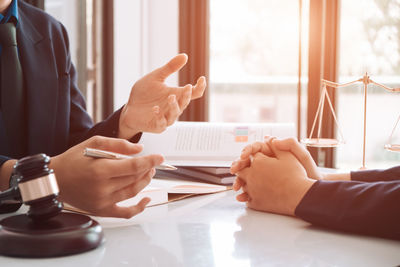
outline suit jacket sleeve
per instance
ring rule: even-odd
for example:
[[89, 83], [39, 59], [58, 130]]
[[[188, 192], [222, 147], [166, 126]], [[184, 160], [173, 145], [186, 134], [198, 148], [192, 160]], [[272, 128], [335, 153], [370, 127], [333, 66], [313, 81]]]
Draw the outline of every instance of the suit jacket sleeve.
[[[104, 120], [94, 125], [86, 110], [86, 103], [84, 98], [77, 86], [77, 75], [76, 70], [71, 60], [71, 56], [69, 52], [69, 42], [67, 33], [64, 26], [60, 24], [65, 42], [67, 54], [66, 60], [67, 72], [69, 75], [70, 83], [70, 122], [69, 120], [70, 128], [68, 146], [69, 148], [95, 135], [99, 135], [109, 137], [117, 137], [119, 128], [119, 119], [122, 108], [119, 109]], [[141, 136], [141, 132], [131, 138], [129, 141], [137, 143]]]
[[[295, 211], [295, 215], [313, 224], [338, 230], [370, 235], [380, 236], [385, 238], [400, 239], [400, 180], [394, 180], [392, 181], [372, 182], [350, 181], [318, 181], [313, 185], [300, 202]], [[368, 174], [373, 176], [370, 180], [376, 179], [376, 175], [381, 172], [378, 171], [361, 172], [369, 180]], [[395, 174], [388, 170], [383, 172], [390, 177]]]
[[383, 181], [391, 181], [400, 180], [400, 166], [396, 166], [388, 169], [378, 170], [379, 169], [371, 170], [367, 170], [355, 171], [351, 172], [351, 180], [358, 181], [370, 182]]

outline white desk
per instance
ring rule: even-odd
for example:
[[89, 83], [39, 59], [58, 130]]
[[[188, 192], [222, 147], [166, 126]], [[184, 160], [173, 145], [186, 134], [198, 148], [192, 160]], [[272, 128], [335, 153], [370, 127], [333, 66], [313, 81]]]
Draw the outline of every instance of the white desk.
[[370, 237], [345, 234], [316, 228], [296, 218], [258, 212], [246, 209], [244, 204], [234, 201], [235, 192], [230, 191], [211, 195], [194, 197], [165, 205], [148, 208], [145, 212], [129, 220], [115, 221], [108, 219], [99, 220], [104, 227], [106, 242], [100, 247], [87, 253], [65, 257], [46, 259], [17, 259], [0, 256], [0, 266], [47, 266], [51, 267], [74, 266], [205, 266], [351, 266], [395, 266], [400, 264], [400, 242]]

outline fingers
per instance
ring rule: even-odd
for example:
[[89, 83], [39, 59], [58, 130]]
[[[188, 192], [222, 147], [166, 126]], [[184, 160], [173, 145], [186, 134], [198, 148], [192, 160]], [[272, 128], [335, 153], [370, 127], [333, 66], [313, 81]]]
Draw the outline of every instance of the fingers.
[[236, 196], [236, 199], [240, 202], [246, 202], [250, 201], [250, 199], [249, 195], [245, 192], [242, 193]]
[[233, 162], [230, 170], [233, 175], [242, 169], [250, 166], [251, 162], [251, 156], [253, 156], [257, 153], [262, 153], [267, 156], [271, 157], [275, 155], [274, 154], [268, 144], [267, 144], [263, 142], [255, 142], [252, 144], [248, 145], [245, 147], [243, 149], [239, 160]]
[[139, 144], [135, 144], [128, 141], [124, 139], [104, 137], [102, 136], [95, 136], [86, 141], [87, 143], [87, 147], [110, 151], [127, 155], [136, 154], [142, 151], [143, 149], [143, 145]]
[[276, 156], [277, 149], [275, 148], [277, 147], [272, 146], [272, 142], [275, 138], [276, 140], [276, 137], [266, 136], [264, 138], [264, 142], [269, 146], [274, 157], [275, 156]]
[[249, 178], [250, 168], [246, 167], [248, 168], [245, 168], [241, 170], [237, 173], [237, 177], [243, 180], [244, 183], [246, 183], [248, 178]]
[[109, 217], [125, 218], [128, 219], [142, 212], [150, 201], [150, 198], [146, 198], [148, 197], [142, 199], [139, 203], [133, 206], [127, 207], [121, 207], [117, 205], [116, 204], [108, 208], [103, 210], [97, 214], [96, 215], [104, 216]]
[[151, 170], [152, 171], [147, 172], [144, 176], [135, 182], [111, 194], [109, 197], [111, 203], [117, 203], [135, 196], [147, 186], [150, 182], [155, 173]]
[[242, 151], [240, 157], [241, 159], [245, 159], [249, 158], [252, 153], [253, 149], [253, 144], [252, 144], [245, 146]]
[[197, 81], [197, 82], [192, 91], [192, 94], [191, 99], [196, 99], [202, 97], [204, 93], [206, 86], [206, 78], [203, 76], [201, 76]]
[[242, 188], [245, 184], [245, 182], [239, 178], [237, 177], [235, 180], [235, 181], [232, 187], [233, 190], [236, 191], [240, 190], [240, 188]]
[[[155, 106], [153, 107], [154, 119], [152, 123], [154, 124], [152, 128], [157, 130], [157, 132], [161, 132], [165, 130], [166, 128], [174, 123], [182, 112], [182, 110], [176, 98], [176, 95], [173, 94], [168, 96], [167, 101], [168, 105], [167, 112], [161, 112], [159, 106]], [[190, 97], [188, 97], [188, 101], [190, 102]], [[183, 104], [187, 106], [186, 102]], [[191, 88], [188, 89], [191, 90]]]
[[231, 174], [235, 174], [241, 170], [245, 168], [250, 166], [251, 162], [250, 158], [246, 158], [248, 159], [240, 159], [236, 161], [233, 162], [230, 169]]
[[268, 146], [270, 148], [272, 155], [272, 157], [275, 157], [279, 159], [280, 156], [282, 156], [282, 150], [277, 149], [275, 145], [274, 144], [274, 140], [277, 138], [275, 137], [266, 136], [264, 139], [264, 141]]
[[164, 160], [163, 156], [155, 154], [153, 155], [149, 155], [137, 157], [129, 159], [113, 160], [114, 159], [101, 160], [97, 160], [99, 165], [97, 168], [99, 173], [103, 173], [103, 178], [105, 175], [111, 177], [109, 178], [116, 177], [134, 175], [140, 174], [150, 170], [156, 166], [161, 164]]
[[192, 85], [188, 84], [189, 85], [184, 86], [182, 91], [183, 91], [179, 100], [179, 105], [181, 112], [183, 112], [189, 104], [191, 99], [192, 93], [192, 89], [193, 89]]
[[[108, 189], [107, 193], [110, 194], [114, 192], [118, 191], [134, 183], [143, 178], [143, 176], [149, 172], [149, 169], [144, 172], [140, 173], [136, 175], [130, 175], [118, 177], [114, 177], [110, 179], [107, 183], [108, 183]], [[150, 176], [152, 177], [154, 176], [156, 172], [155, 167], [150, 170], [151, 171]]]
[[246, 146], [242, 151], [240, 158], [242, 159], [246, 159], [250, 157], [250, 155], [254, 155], [259, 152], [260, 152], [268, 156], [272, 156], [272, 154], [273, 154], [271, 150], [264, 142], [259, 142], [255, 142], [254, 143]]
[[167, 120], [164, 115], [160, 112], [160, 108], [159, 106], [155, 106], [151, 109], [153, 110], [154, 118], [152, 123], [154, 124], [153, 129], [157, 129], [156, 133], [157, 132], [161, 133], [162, 132], [166, 129], [168, 123]]
[[181, 110], [176, 99], [176, 96], [174, 95], [170, 95], [168, 98], [169, 110], [167, 115], [166, 116], [167, 126], [168, 126], [172, 125], [179, 116], [181, 114]]
[[277, 149], [291, 152], [297, 159], [305, 168], [310, 176], [315, 178], [317, 176], [317, 166], [307, 149], [303, 146], [294, 138], [287, 138], [289, 139], [278, 140], [274, 140], [274, 144]]
[[306, 160], [310, 158], [310, 155], [308, 151], [294, 138], [287, 138], [289, 139], [278, 140], [278, 139], [274, 141], [275, 147], [280, 150], [287, 151], [291, 152], [301, 162]]
[[166, 64], [150, 73], [149, 75], [154, 76], [154, 78], [162, 82], [164, 82], [167, 77], [174, 73], [178, 71], [187, 63], [188, 57], [186, 54], [179, 54], [173, 58]]

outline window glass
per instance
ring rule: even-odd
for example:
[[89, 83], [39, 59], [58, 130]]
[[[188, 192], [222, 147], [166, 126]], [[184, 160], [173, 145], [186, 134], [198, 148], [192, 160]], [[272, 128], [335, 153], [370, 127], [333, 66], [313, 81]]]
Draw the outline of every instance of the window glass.
[[[297, 94], [299, 51], [299, 1], [293, 0], [211, 0], [210, 5], [210, 79], [209, 90], [210, 94], [209, 111], [211, 121], [240, 122], [297, 122]], [[303, 52], [302, 80], [306, 83], [307, 71], [307, 53]], [[308, 41], [307, 31], [304, 30], [302, 40]], [[308, 46], [307, 42], [303, 42], [304, 52]], [[308, 30], [308, 23], [303, 23], [303, 28]], [[306, 106], [302, 104], [302, 110], [305, 115]], [[303, 102], [305, 102], [306, 95], [302, 94]], [[304, 14], [302, 18], [308, 18], [308, 14]], [[302, 9], [308, 11], [307, 6]], [[306, 122], [303, 115], [303, 122]], [[305, 130], [305, 125], [301, 128]]]
[[[347, 0], [341, 2], [340, 54], [339, 65], [339, 81], [343, 83], [359, 79], [367, 72], [373, 81], [392, 87], [400, 87], [400, 0], [367, 0], [361, 1]], [[388, 151], [384, 149], [396, 121], [400, 113], [399, 105], [400, 97], [399, 93], [391, 93], [374, 85], [369, 85], [367, 93], [366, 166], [371, 168], [386, 167], [397, 165], [400, 161], [400, 154]], [[359, 83], [345, 88], [337, 89], [338, 103], [337, 109], [339, 124], [343, 132], [346, 144], [336, 150], [336, 166], [342, 168], [353, 168], [362, 167], [363, 125], [363, 85]], [[392, 141], [395, 142], [400, 133], [398, 128]]]
[[77, 0], [45, 0], [45, 11], [47, 12], [63, 23], [67, 30], [70, 44], [70, 48], [72, 59], [72, 61], [76, 64], [78, 56], [79, 44], [79, 30], [78, 26], [79, 24], [79, 20], [78, 5]]

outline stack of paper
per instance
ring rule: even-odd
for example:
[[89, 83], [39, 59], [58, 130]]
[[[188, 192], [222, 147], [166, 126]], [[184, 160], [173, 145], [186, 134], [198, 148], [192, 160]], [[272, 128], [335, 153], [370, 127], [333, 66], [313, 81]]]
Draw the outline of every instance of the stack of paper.
[[221, 167], [220, 168], [216, 167], [178, 167], [178, 169], [174, 171], [162, 170], [157, 170], [156, 177], [163, 178], [161, 177], [178, 178], [184, 178], [195, 179], [217, 184], [221, 184], [226, 185], [232, 184], [234, 182], [235, 176], [230, 173], [230, 168], [226, 167], [225, 168]]
[[243, 148], [247, 145], [257, 141], [263, 141], [265, 135], [283, 138], [295, 136], [295, 128], [293, 123], [221, 123], [199, 122], [176, 122], [161, 134], [144, 133], [139, 143], [143, 144], [144, 148], [141, 155], [156, 154], [163, 154], [167, 163], [178, 167], [178, 170], [172, 171], [163, 171], [157, 170], [156, 177], [193, 178], [219, 184], [232, 184], [235, 178], [229, 173], [229, 169], [232, 162], [239, 157]]

